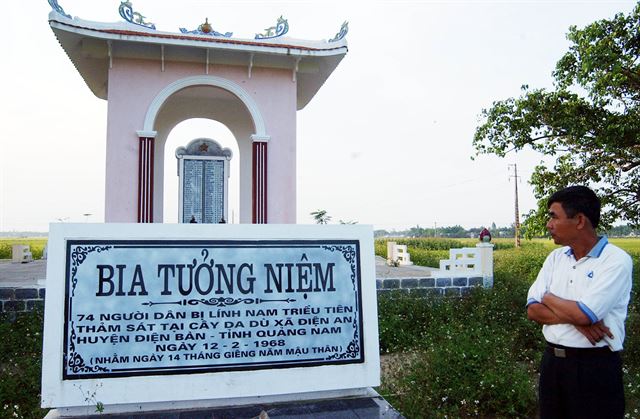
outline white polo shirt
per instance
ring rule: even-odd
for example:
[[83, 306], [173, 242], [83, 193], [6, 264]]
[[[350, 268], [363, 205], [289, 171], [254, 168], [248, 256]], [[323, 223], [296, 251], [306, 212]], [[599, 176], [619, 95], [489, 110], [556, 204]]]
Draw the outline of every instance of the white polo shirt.
[[[622, 350], [625, 333], [624, 323], [626, 318], [632, 283], [632, 259], [626, 252], [611, 243], [603, 236], [586, 256], [576, 261], [572, 249], [567, 246], [554, 250], [546, 259], [537, 277], [528, 292], [527, 305], [541, 302], [545, 293], [550, 292], [559, 297], [576, 301], [580, 309], [588, 316], [592, 323], [603, 320], [614, 336], [613, 340], [607, 337], [595, 346], [609, 346], [613, 352]], [[594, 347], [586, 338], [571, 324], [543, 325], [543, 335], [548, 342], [569, 347]]]

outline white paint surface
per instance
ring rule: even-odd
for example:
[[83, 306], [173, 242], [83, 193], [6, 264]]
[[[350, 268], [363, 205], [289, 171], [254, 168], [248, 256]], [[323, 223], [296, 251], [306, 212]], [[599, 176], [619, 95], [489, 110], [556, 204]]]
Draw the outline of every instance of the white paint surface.
[[[106, 404], [105, 413], [121, 410], [143, 410], [155, 405], [149, 403], [193, 401], [203, 404], [225, 404], [225, 400], [236, 400], [248, 397], [269, 397], [281, 400], [295, 400], [303, 398], [305, 393], [314, 393], [315, 398], [362, 393], [367, 387], [379, 385], [380, 375], [372, 227], [363, 225], [335, 226], [247, 225], [141, 224], [51, 224], [50, 228], [45, 317], [43, 360], [42, 407], [74, 408], [66, 412], [70, 414], [86, 414], [87, 407], [99, 402]], [[354, 239], [360, 241], [361, 274], [364, 350], [365, 362], [360, 364], [328, 365], [316, 367], [180, 375], [70, 380], [62, 380], [63, 333], [65, 290], [65, 239], [95, 239], [109, 239], [279, 239]]]

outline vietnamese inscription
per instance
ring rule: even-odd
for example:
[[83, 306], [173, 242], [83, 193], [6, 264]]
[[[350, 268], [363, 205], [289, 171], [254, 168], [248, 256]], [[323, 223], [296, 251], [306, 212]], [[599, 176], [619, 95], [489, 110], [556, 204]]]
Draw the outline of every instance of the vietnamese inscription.
[[184, 158], [184, 170], [182, 178], [183, 187], [182, 208], [182, 222], [189, 223], [192, 218], [199, 223], [218, 223], [224, 219], [225, 204], [225, 195], [224, 191], [225, 185], [224, 160], [212, 160], [192, 159]]
[[65, 310], [64, 379], [97, 377], [187, 373], [364, 362], [362, 324], [359, 245], [357, 241], [224, 241], [189, 241], [168, 243], [159, 241], [67, 241], [67, 294]]

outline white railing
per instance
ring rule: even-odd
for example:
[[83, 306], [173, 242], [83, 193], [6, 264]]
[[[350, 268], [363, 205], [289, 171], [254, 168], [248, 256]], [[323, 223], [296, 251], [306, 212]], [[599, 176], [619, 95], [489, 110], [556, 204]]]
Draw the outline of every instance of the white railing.
[[440, 260], [439, 265], [439, 270], [444, 272], [445, 271], [452, 273], [479, 274], [481, 273], [480, 252], [475, 248], [461, 248], [457, 249], [450, 249], [449, 259], [445, 260]]
[[431, 272], [431, 277], [450, 277], [458, 275], [463, 276], [478, 276], [483, 278], [484, 286], [492, 286], [493, 282], [493, 244], [487, 243], [478, 243], [475, 248], [466, 248], [450, 249], [449, 254], [449, 259], [441, 260], [439, 264], [439, 269]]

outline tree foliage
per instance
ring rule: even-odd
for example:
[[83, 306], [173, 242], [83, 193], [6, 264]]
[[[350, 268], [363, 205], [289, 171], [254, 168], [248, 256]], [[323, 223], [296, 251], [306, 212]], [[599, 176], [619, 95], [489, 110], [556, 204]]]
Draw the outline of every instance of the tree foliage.
[[567, 53], [559, 60], [553, 73], [555, 89], [532, 89], [523, 85], [521, 97], [494, 102], [491, 108], [483, 110], [481, 125], [477, 127], [473, 143], [477, 154], [495, 154], [500, 156], [529, 147], [544, 155], [555, 157], [555, 162], [549, 167], [542, 162], [536, 167], [530, 180], [539, 207], [528, 214], [524, 227], [528, 236], [544, 233], [546, 213], [546, 198], [557, 190], [569, 185], [580, 184], [591, 186], [603, 200], [602, 222], [604, 227], [610, 226], [615, 220], [626, 220], [633, 225], [640, 225], [640, 65], [640, 2], [628, 15], [620, 13], [609, 19], [597, 21], [583, 28], [570, 27], [567, 37], [571, 44]]
[[328, 224], [332, 217], [328, 214], [326, 210], [320, 210], [320, 209], [310, 213], [311, 216], [313, 217], [316, 224]]

